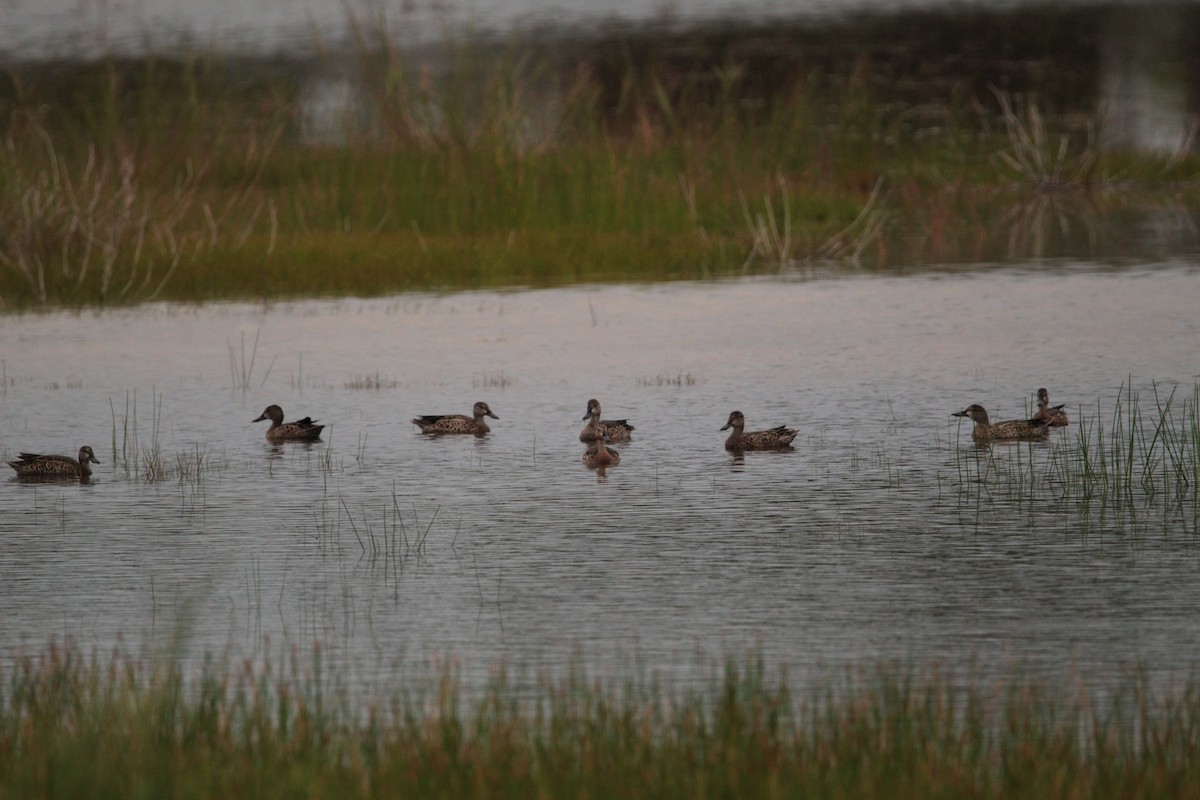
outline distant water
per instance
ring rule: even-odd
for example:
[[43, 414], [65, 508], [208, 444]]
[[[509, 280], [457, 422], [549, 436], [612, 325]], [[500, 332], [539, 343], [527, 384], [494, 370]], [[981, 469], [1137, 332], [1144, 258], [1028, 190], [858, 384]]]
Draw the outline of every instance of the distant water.
[[[938, 0], [641, 0], [407, 0], [349, 2], [339, 0], [6, 0], [2, 5], [3, 22], [0, 26], [0, 56], [11, 58], [36, 58], [196, 47], [258, 53], [297, 49], [305, 50], [341, 37], [349, 14], [368, 21], [387, 19], [391, 28], [408, 41], [439, 41], [446, 35], [474, 30], [504, 33], [540, 25], [562, 28], [593, 25], [599, 21], [686, 23], [717, 17], [759, 19], [785, 16], [791, 18], [844, 14], [857, 9], [898, 9], [946, 5]], [[999, 1], [992, 6], [1013, 5]]]
[[[470, 676], [501, 662], [554, 670], [579, 653], [590, 670], [603, 675], [628, 657], [665, 675], [685, 673], [702, 656], [753, 649], [804, 677], [833, 665], [895, 659], [1079, 677], [1103, 685], [1140, 662], [1165, 681], [1194, 669], [1200, 649], [1200, 518], [1194, 486], [1181, 505], [1159, 496], [1124, 512], [1107, 502], [1062, 502], [1054, 459], [1077, 457], [1080, 430], [1110, 425], [1124, 383], [1152, 419], [1173, 390], [1175, 414], [1193, 400], [1200, 332], [1200, 273], [1195, 262], [1123, 268], [1074, 263], [895, 277], [794, 277], [660, 285], [406, 295], [380, 299], [187, 306], [0, 316], [0, 456], [27, 450], [72, 452], [88, 442], [103, 462], [90, 485], [0, 482], [0, 659], [70, 636], [84, 647], [251, 653], [318, 644], [335, 665], [368, 682], [402, 662], [454, 655]], [[1074, 421], [1045, 443], [977, 451], [953, 411], [981, 402], [996, 419], [1024, 416], [1041, 385]], [[602, 475], [583, 467], [578, 433], [589, 397], [637, 427], [619, 466]], [[801, 430], [793, 452], [729, 455], [719, 428], [736, 408], [754, 429], [787, 423]], [[465, 412], [481, 398], [500, 416], [487, 438], [421, 436], [408, 420], [416, 414]], [[318, 445], [270, 446], [254, 419], [269, 402], [330, 425]], [[1013, 490], [1006, 474], [1036, 476], [1030, 488]], [[156, 452], [164, 475], [146, 475]]]

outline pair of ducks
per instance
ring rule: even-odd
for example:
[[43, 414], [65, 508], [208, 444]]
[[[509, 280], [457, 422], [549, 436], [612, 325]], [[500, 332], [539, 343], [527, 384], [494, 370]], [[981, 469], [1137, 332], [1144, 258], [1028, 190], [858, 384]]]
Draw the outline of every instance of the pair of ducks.
[[[490, 427], [486, 424], [485, 417], [499, 419], [484, 402], [476, 402], [473, 408], [473, 415], [424, 415], [413, 419], [412, 423], [428, 434], [467, 434], [482, 435], [490, 432]], [[316, 441], [325, 426], [308, 417], [284, 424], [284, 413], [280, 406], [271, 404], [252, 423], [268, 419], [272, 422], [266, 433], [266, 438], [272, 442], [295, 441]]]
[[1067, 414], [1064, 410], [1065, 404], [1050, 406], [1047, 388], [1040, 388], [1037, 393], [1038, 411], [1028, 420], [1010, 420], [991, 424], [986, 410], [978, 404], [973, 404], [959, 412], [954, 412], [952, 416], [970, 418], [974, 424], [972, 435], [976, 442], [984, 443], [1003, 440], [1036, 440], [1046, 438], [1051, 428], [1069, 425]]
[[[581, 458], [588, 467], [615, 466], [620, 463], [620, 455], [617, 451], [607, 447], [607, 442], [628, 441], [634, 428], [627, 420], [601, 420], [601, 406], [597, 399], [590, 399], [584, 417], [588, 422], [579, 435], [580, 440], [591, 445]], [[766, 430], [745, 433], [745, 419], [742, 412], [735, 410], [730, 414], [726, 423], [720, 430], [733, 429], [725, 444], [725, 449], [734, 452], [777, 450], [789, 449], [798, 432], [783, 425]]]
[[588, 421], [579, 434], [579, 440], [589, 446], [582, 456], [582, 462], [589, 468], [600, 468], [619, 465], [621, 456], [618, 451], [607, 447], [607, 443], [629, 441], [634, 428], [626, 419], [614, 420], [601, 420], [601, 407], [599, 401], [593, 398], [588, 401], [583, 419]]

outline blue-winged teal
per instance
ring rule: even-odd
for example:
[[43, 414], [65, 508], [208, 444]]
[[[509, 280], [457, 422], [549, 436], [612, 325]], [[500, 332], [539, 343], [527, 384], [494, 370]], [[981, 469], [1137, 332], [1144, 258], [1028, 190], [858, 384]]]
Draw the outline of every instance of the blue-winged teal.
[[272, 404], [267, 407], [261, 415], [251, 422], [258, 422], [268, 418], [272, 423], [266, 432], [266, 439], [271, 442], [294, 441], [316, 441], [319, 437], [325, 425], [318, 425], [309, 417], [287, 423], [283, 423], [284, 413], [280, 406]]
[[424, 415], [412, 419], [412, 423], [420, 428], [422, 433], [431, 434], [467, 434], [482, 435], [489, 432], [490, 428], [485, 421], [485, 417], [500, 419], [490, 409], [486, 402], [476, 402], [473, 407], [473, 418], [465, 415]]
[[987, 442], [1001, 440], [1035, 440], [1045, 438], [1049, 432], [1049, 424], [1045, 419], [1011, 420], [990, 424], [986, 410], [978, 404], [973, 404], [959, 412], [954, 412], [952, 416], [970, 418], [974, 423], [972, 435], [977, 442]]
[[725, 442], [725, 449], [733, 451], [762, 450], [775, 450], [789, 448], [793, 440], [797, 435], [797, 431], [781, 425], [771, 429], [748, 433], [744, 432], [745, 420], [742, 412], [736, 410], [730, 413], [727, 423], [719, 430], [725, 430], [732, 427], [733, 431]]
[[1064, 409], [1065, 404], [1050, 406], [1047, 389], [1041, 387], [1037, 392], [1037, 412], [1033, 415], [1033, 419], [1045, 419], [1051, 427], [1067, 426], [1070, 422]]
[[100, 464], [90, 446], [82, 446], [79, 451], [77, 459], [61, 455], [44, 455], [29, 453], [19, 453], [19, 460], [7, 462], [20, 477], [41, 478], [66, 478], [87, 479], [91, 474], [90, 463]]
[[620, 464], [620, 455], [618, 451], [608, 448], [602, 436], [594, 440], [594, 445], [583, 454], [582, 461], [589, 468], [596, 468], [613, 467]]
[[600, 420], [601, 408], [597, 399], [590, 399], [583, 419], [590, 421], [581, 431], [579, 437], [580, 441], [587, 443], [594, 443], [599, 436], [605, 438], [610, 442], [627, 441], [631, 438], [630, 434], [635, 428], [624, 419], [620, 420]]

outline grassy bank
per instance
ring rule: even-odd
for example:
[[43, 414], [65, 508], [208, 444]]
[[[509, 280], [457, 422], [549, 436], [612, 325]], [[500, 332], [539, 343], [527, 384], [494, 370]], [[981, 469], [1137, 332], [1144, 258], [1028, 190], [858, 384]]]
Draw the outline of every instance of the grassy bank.
[[[707, 35], [601, 33], [582, 42], [449, 44], [435, 53], [398, 52], [382, 26], [359, 25], [347, 66], [356, 100], [314, 135], [307, 87], [320, 61], [250, 62], [213, 55], [90, 63], [12, 65], [0, 81], [0, 300], [5, 308], [123, 303], [155, 298], [188, 300], [386, 293], [409, 289], [556, 284], [603, 280], [656, 280], [829, 264], [881, 269], [918, 262], [1040, 257], [1069, 250], [1071, 237], [1095, 243], [1130, 207], [1190, 210], [1200, 196], [1200, 159], [1189, 155], [1137, 156], [1098, 147], [1096, 120], [1060, 88], [1094, 82], [1094, 28], [1081, 30], [1079, 19], [1057, 22], [1060, 33], [968, 63], [923, 27], [856, 26], [840, 51], [811, 30], [717, 27]], [[1020, 34], [985, 18], [975, 28]]]
[[452, 665], [421, 681], [397, 674], [402, 686], [377, 703], [355, 702], [319, 666], [319, 656], [292, 656], [289, 663], [228, 669], [212, 666], [189, 678], [169, 665], [148, 666], [125, 657], [87, 658], [73, 649], [53, 649], [4, 667], [0, 684], [0, 795], [8, 797], [297, 797], [617, 797], [1013, 797], [1188, 797], [1200, 782], [1200, 695], [1192, 683], [1176, 694], [1155, 696], [1135, 677], [1111, 699], [1093, 703], [1086, 692], [1060, 694], [1023, 679], [963, 688], [933, 670], [882, 668], [847, 676], [798, 697], [756, 660], [731, 660], [701, 688], [675, 691], [641, 678], [609, 684], [578, 673], [522, 689], [500, 672], [482, 692], [465, 692]]

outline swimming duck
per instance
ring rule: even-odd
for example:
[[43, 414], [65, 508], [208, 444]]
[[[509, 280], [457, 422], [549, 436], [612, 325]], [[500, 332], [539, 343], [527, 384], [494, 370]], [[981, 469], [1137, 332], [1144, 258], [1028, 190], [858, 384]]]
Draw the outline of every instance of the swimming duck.
[[629, 441], [631, 432], [636, 428], [629, 424], [627, 420], [600, 420], [601, 408], [597, 399], [590, 399], [583, 419], [590, 421], [581, 431], [579, 437], [580, 441], [587, 443], [593, 443], [599, 438], [605, 438], [610, 442]]
[[1044, 388], [1040, 388], [1037, 392], [1037, 401], [1038, 411], [1033, 415], [1033, 419], [1046, 419], [1051, 427], [1067, 426], [1069, 422], [1067, 415], [1064, 410], [1065, 404], [1049, 406], [1048, 391]]
[[582, 456], [583, 463], [590, 469], [596, 468], [613, 467], [620, 464], [620, 453], [607, 447], [603, 436], [595, 439], [594, 446], [588, 449]]
[[1033, 440], [1045, 438], [1049, 432], [1049, 423], [1046, 419], [1011, 420], [990, 424], [986, 410], [978, 404], [973, 404], [959, 412], [954, 412], [952, 416], [969, 418], [974, 422], [973, 437], [977, 442], [986, 442], [1000, 440]]
[[732, 427], [733, 431], [725, 442], [725, 449], [733, 451], [760, 450], [772, 450], [789, 448], [793, 440], [797, 435], [797, 431], [781, 425], [771, 429], [748, 433], [744, 433], [745, 420], [742, 412], [736, 410], [730, 413], [727, 423], [719, 430], [725, 430]]
[[79, 451], [77, 459], [62, 455], [44, 455], [29, 453], [19, 453], [19, 460], [7, 462], [20, 477], [53, 478], [70, 478], [87, 479], [91, 474], [90, 463], [100, 464], [90, 446], [82, 446]]
[[284, 413], [279, 405], [272, 404], [267, 407], [261, 415], [251, 422], [258, 422], [268, 418], [272, 423], [266, 432], [266, 439], [271, 442], [294, 441], [313, 441], [319, 438], [324, 425], [318, 425], [309, 417], [287, 423], [283, 423]]
[[499, 419], [490, 409], [487, 403], [481, 401], [474, 404], [473, 409], [473, 418], [465, 415], [425, 415], [414, 418], [411, 422], [420, 428], [422, 433], [431, 434], [467, 434], [482, 435], [491, 431], [484, 418], [488, 417]]

